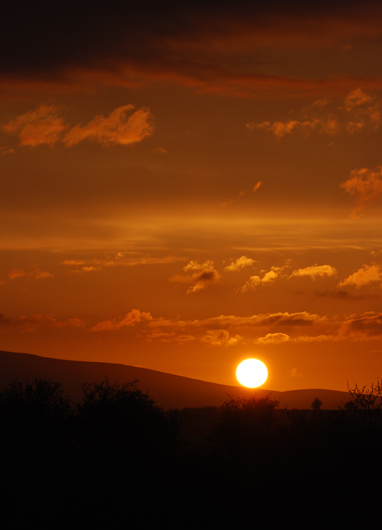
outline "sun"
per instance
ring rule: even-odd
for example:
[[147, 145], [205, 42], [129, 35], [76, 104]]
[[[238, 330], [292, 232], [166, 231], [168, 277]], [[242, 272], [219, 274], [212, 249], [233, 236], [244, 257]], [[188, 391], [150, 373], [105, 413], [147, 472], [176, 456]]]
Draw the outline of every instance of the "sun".
[[268, 371], [264, 363], [256, 359], [247, 359], [239, 364], [236, 371], [236, 376], [239, 383], [246, 387], [253, 388], [260, 386], [265, 382], [268, 376]]

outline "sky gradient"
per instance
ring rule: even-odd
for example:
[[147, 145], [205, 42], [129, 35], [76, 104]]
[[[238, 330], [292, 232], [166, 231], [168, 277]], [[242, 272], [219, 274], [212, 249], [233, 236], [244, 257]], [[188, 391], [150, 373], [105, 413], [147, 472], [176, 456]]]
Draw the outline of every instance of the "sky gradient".
[[187, 6], [169, 2], [105, 2], [97, 6], [89, 2], [32, 2], [8, 7], [1, 21], [0, 96], [1, 235], [0, 288], [0, 349], [66, 359], [123, 363], [225, 384], [235, 384], [236, 364], [250, 356], [266, 363], [270, 375], [265, 387], [276, 390], [315, 388], [346, 389], [347, 381], [364, 385], [381, 375], [382, 337], [382, 244], [381, 221], [382, 185], [382, 4], [366, 0], [362, 2], [270, 2], [260, 7], [253, 2], [187, 2]]

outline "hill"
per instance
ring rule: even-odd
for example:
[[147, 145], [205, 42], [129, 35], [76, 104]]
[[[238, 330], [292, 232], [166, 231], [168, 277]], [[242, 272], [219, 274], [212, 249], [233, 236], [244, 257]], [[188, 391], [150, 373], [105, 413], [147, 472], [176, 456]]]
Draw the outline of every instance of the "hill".
[[62, 382], [65, 394], [76, 400], [81, 395], [81, 383], [101, 382], [106, 377], [112, 382], [118, 379], [122, 383], [138, 380], [138, 386], [143, 392], [147, 392], [163, 409], [181, 409], [189, 407], [220, 406], [229, 396], [240, 397], [248, 397], [254, 393], [259, 396], [269, 395], [280, 402], [279, 408], [298, 409], [310, 408], [312, 401], [318, 397], [323, 403], [322, 409], [336, 409], [340, 402], [345, 403], [349, 397], [347, 392], [319, 389], [298, 390], [281, 392], [264, 389], [250, 390], [242, 387], [217, 384], [143, 368], [119, 364], [63, 360], [43, 357], [30, 354], [0, 351], [0, 388], [8, 385], [10, 381], [15, 380], [23, 382], [37, 377]]

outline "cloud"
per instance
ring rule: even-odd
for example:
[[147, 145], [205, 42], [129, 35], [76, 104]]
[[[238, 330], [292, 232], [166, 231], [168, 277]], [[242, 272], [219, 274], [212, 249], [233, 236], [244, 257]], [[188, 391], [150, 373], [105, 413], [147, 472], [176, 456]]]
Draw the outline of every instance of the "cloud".
[[211, 269], [215, 266], [214, 265], [212, 260], [209, 260], [203, 263], [199, 263], [195, 261], [191, 261], [184, 266], [183, 269], [186, 272], [190, 270], [193, 271], [198, 271], [206, 269]]
[[290, 341], [290, 336], [286, 334], [282, 333], [268, 333], [265, 337], [261, 337], [256, 340], [256, 344], [260, 344], [264, 345], [269, 344], [277, 344], [284, 343]]
[[248, 267], [252, 267], [255, 263], [258, 263], [256, 261], [243, 255], [235, 261], [232, 261], [230, 265], [226, 266], [224, 269], [225, 271], [234, 272], [239, 271], [243, 269]]
[[[284, 312], [277, 313], [259, 314], [247, 316], [225, 315], [198, 320], [189, 320], [154, 318], [148, 322], [144, 332], [147, 340], [172, 341], [183, 342], [182, 336], [187, 340], [199, 340], [214, 346], [232, 346], [239, 343], [248, 345], [259, 344], [265, 345], [270, 344], [280, 344], [288, 342], [298, 343], [321, 342], [331, 340], [337, 340], [335, 336], [341, 323], [337, 321], [329, 322], [325, 316], [303, 312], [292, 313]], [[314, 331], [317, 335], [299, 335], [302, 329], [309, 329]]]
[[340, 131], [340, 126], [337, 120], [329, 118], [325, 120], [316, 119], [300, 121], [296, 120], [292, 120], [285, 122], [277, 121], [272, 124], [268, 121], [264, 121], [260, 123], [249, 123], [245, 126], [250, 130], [266, 130], [272, 132], [277, 139], [280, 139], [286, 135], [291, 133], [296, 130], [299, 130], [307, 136], [311, 131], [316, 130], [321, 133], [330, 134], [335, 134]]
[[64, 260], [62, 264], [64, 265], [75, 266], [83, 265], [86, 263], [82, 260]]
[[293, 378], [298, 377], [302, 377], [303, 375], [302, 373], [298, 372], [297, 368], [293, 368], [288, 372], [289, 377]]
[[294, 270], [288, 278], [296, 277], [307, 276], [314, 280], [316, 279], [316, 277], [332, 276], [337, 274], [337, 270], [333, 267], [329, 265], [323, 265], [319, 266], [316, 265], [308, 267], [302, 269]]
[[254, 187], [253, 190], [253, 192], [255, 192], [261, 187], [262, 183], [262, 181], [258, 181]]
[[54, 145], [59, 139], [62, 133], [68, 126], [61, 117], [58, 116], [58, 108], [54, 106], [40, 105], [35, 111], [31, 111], [24, 114], [9, 122], [7, 125], [3, 126], [3, 130], [8, 133], [19, 136], [19, 144], [23, 146], [28, 146], [35, 147], [43, 144]]
[[22, 316], [16, 321], [21, 325], [26, 326], [26, 330], [25, 328], [24, 331], [33, 331], [37, 327], [49, 327], [56, 328], [69, 327], [84, 327], [85, 324], [83, 320], [79, 318], [72, 318], [64, 320], [60, 320], [56, 318], [52, 315], [35, 315], [31, 317]]
[[238, 291], [243, 293], [248, 292], [254, 290], [259, 286], [264, 286], [273, 283], [276, 278], [281, 274], [283, 268], [276, 267], [272, 267], [270, 271], [267, 272], [261, 277], [257, 275], [255, 276], [251, 276], [249, 280], [247, 281], [245, 285], [238, 289]]
[[290, 312], [268, 314], [266, 315], [259, 315], [259, 323], [262, 325], [303, 326], [308, 326], [318, 322], [322, 322], [327, 319], [324, 317], [320, 317], [316, 314], [312, 314], [305, 312], [289, 313]]
[[8, 275], [9, 279], [13, 280], [19, 278], [28, 277], [26, 278], [40, 279], [44, 279], [50, 277], [54, 277], [54, 275], [48, 272], [42, 271], [40, 269], [36, 269], [32, 271], [28, 272], [26, 272], [21, 269], [13, 269]]
[[264, 121], [260, 123], [252, 122], [246, 125], [247, 129], [252, 131], [259, 130], [263, 130], [271, 132], [278, 140], [297, 131], [299, 131], [306, 136], [315, 131], [321, 134], [331, 135], [335, 135], [341, 132], [345, 132], [352, 134], [366, 128], [377, 130], [382, 123], [382, 100], [368, 94], [359, 88], [350, 92], [345, 98], [341, 106], [335, 106], [332, 110], [327, 107], [334, 107], [327, 99], [317, 101], [307, 109], [303, 110], [301, 118], [285, 121], [276, 121], [272, 123], [268, 121]]
[[362, 300], [379, 298], [377, 295], [373, 294], [366, 294], [357, 296], [349, 294], [347, 291], [341, 290], [337, 290], [339, 291], [325, 291], [321, 293], [318, 294], [318, 296], [323, 297], [327, 297], [335, 299], [353, 301], [358, 301]]
[[58, 115], [59, 107], [42, 105], [35, 110], [26, 113], [11, 121], [3, 127], [4, 132], [18, 136], [20, 145], [34, 147], [44, 144], [52, 146], [61, 140], [66, 147], [71, 147], [86, 139], [98, 142], [104, 145], [118, 144], [125, 145], [136, 143], [153, 134], [154, 128], [150, 111], [143, 107], [130, 114], [135, 107], [130, 104], [116, 108], [108, 117], [97, 116], [85, 126], [77, 125], [69, 130], [63, 138], [62, 133], [70, 127]]
[[168, 332], [152, 331], [150, 330], [145, 332], [146, 340], [150, 341], [154, 340], [158, 340], [161, 342], [170, 342], [175, 341], [181, 343], [189, 342], [196, 339], [191, 335], [179, 335], [175, 332]]
[[[295, 50], [298, 44], [306, 50], [333, 47], [336, 53], [352, 39], [362, 43], [381, 34], [381, 12], [371, 0], [347, 3], [345, 14], [343, 1], [304, 3], [287, 3], [277, 0], [268, 4], [253, 2], [221, 3], [218, 10], [213, 2], [193, 2], [185, 4], [152, 1], [134, 4], [134, 10], [129, 3], [104, 3], [99, 7], [88, 0], [68, 4], [57, 14], [46, 0], [37, 0], [31, 4], [25, 3], [22, 12], [7, 1], [7, 15], [0, 20], [0, 41], [2, 50], [8, 50], [0, 58], [0, 73], [9, 86], [9, 91], [22, 87], [27, 90], [43, 87], [48, 91], [88, 89], [102, 83], [117, 86], [137, 87], [149, 82], [188, 86], [199, 91], [237, 95], [241, 94], [271, 97], [277, 94], [299, 95], [319, 93], [323, 91], [337, 92], [345, 86], [354, 86], [354, 76], [331, 76], [327, 79], [288, 77], [260, 73], [263, 64], [267, 73], [274, 53]], [[366, 85], [382, 83], [377, 75], [358, 81]], [[257, 73], [248, 73], [248, 63], [253, 65]], [[42, 28], [41, 13], [45, 13]]]
[[109, 330], [117, 330], [122, 328], [126, 326], [133, 326], [137, 323], [144, 321], [152, 321], [153, 319], [150, 313], [142, 312], [133, 308], [126, 316], [119, 320], [115, 319], [100, 322], [90, 330], [94, 332]]
[[156, 256], [152, 257], [146, 253], [133, 251], [125, 253], [118, 252], [114, 255], [109, 255], [103, 258], [77, 259], [63, 260], [62, 265], [73, 267], [81, 267], [76, 269], [70, 269], [69, 273], [74, 274], [98, 271], [102, 270], [103, 268], [118, 267], [129, 267], [152, 264], [167, 264], [182, 261], [184, 261], [184, 257], [178, 257], [173, 255], [167, 256]]
[[159, 328], [164, 327], [168, 328], [172, 327], [177, 329], [214, 328], [236, 329], [237, 330], [247, 328], [256, 328], [260, 326], [308, 326], [318, 323], [322, 323], [326, 322], [326, 318], [315, 314], [308, 313], [304, 311], [294, 313], [284, 312], [257, 314], [247, 316], [225, 315], [221, 315], [216, 317], [212, 317], [201, 320], [186, 320], [156, 319], [148, 324], [149, 327], [155, 327]]
[[218, 329], [216, 330], [208, 330], [206, 334], [200, 339], [203, 341], [215, 346], [232, 346], [237, 344], [243, 338], [238, 335], [231, 336], [227, 330]]
[[365, 208], [365, 207], [379, 199], [382, 193], [382, 166], [378, 166], [373, 169], [362, 168], [351, 171], [349, 179], [339, 186], [346, 191], [357, 198], [357, 203], [352, 212], [352, 216], [358, 217]]
[[201, 265], [197, 262], [191, 261], [183, 269], [185, 272], [190, 271], [196, 271], [190, 276], [176, 275], [168, 280], [171, 282], [191, 285], [187, 291], [187, 294], [193, 293], [205, 289], [209, 286], [220, 281], [220, 275], [213, 267], [213, 261], [207, 261]]
[[117, 144], [126, 145], [142, 141], [145, 137], [153, 135], [154, 127], [151, 122], [152, 117], [150, 111], [145, 108], [139, 109], [129, 116], [127, 115], [134, 109], [134, 105], [126, 105], [117, 108], [107, 117], [101, 116], [97, 116], [85, 126], [78, 125], [74, 127], [68, 132], [63, 140], [64, 144], [68, 147], [75, 145], [86, 139], [96, 141], [104, 145], [111, 144]]
[[15, 154], [15, 152], [16, 152], [14, 148], [11, 148], [7, 146], [0, 146], [0, 155]]
[[29, 332], [33, 331], [38, 327], [60, 328], [67, 327], [84, 327], [85, 325], [84, 321], [79, 318], [71, 318], [63, 320], [57, 318], [51, 314], [35, 315], [28, 317], [24, 315], [14, 319], [7, 318], [0, 314], [0, 325], [5, 326], [21, 326], [25, 332]]
[[244, 191], [240, 191], [236, 196], [235, 198], [231, 198], [228, 200], [224, 202], [220, 203], [220, 205], [224, 208], [225, 208], [238, 200], [245, 196], [246, 192]]
[[369, 312], [359, 317], [353, 317], [344, 322], [339, 335], [343, 338], [349, 337], [355, 339], [364, 340], [377, 338], [382, 336], [382, 313]]
[[344, 100], [344, 106], [347, 111], [351, 111], [365, 104], [370, 103], [373, 99], [371, 96], [363, 92], [361, 88], [358, 88], [350, 93]]
[[367, 285], [374, 282], [382, 282], [382, 270], [381, 266], [377, 264], [369, 265], [364, 264], [361, 268], [339, 283], [338, 287], [350, 286], [354, 286], [357, 288]]

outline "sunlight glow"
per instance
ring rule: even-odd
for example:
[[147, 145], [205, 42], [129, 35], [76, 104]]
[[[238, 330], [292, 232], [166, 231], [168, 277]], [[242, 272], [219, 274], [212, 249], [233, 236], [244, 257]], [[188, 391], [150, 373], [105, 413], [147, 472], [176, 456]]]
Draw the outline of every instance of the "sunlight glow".
[[256, 359], [247, 359], [239, 364], [236, 371], [236, 376], [239, 383], [246, 387], [253, 388], [260, 386], [265, 382], [268, 376], [268, 372], [265, 364], [260, 361]]

